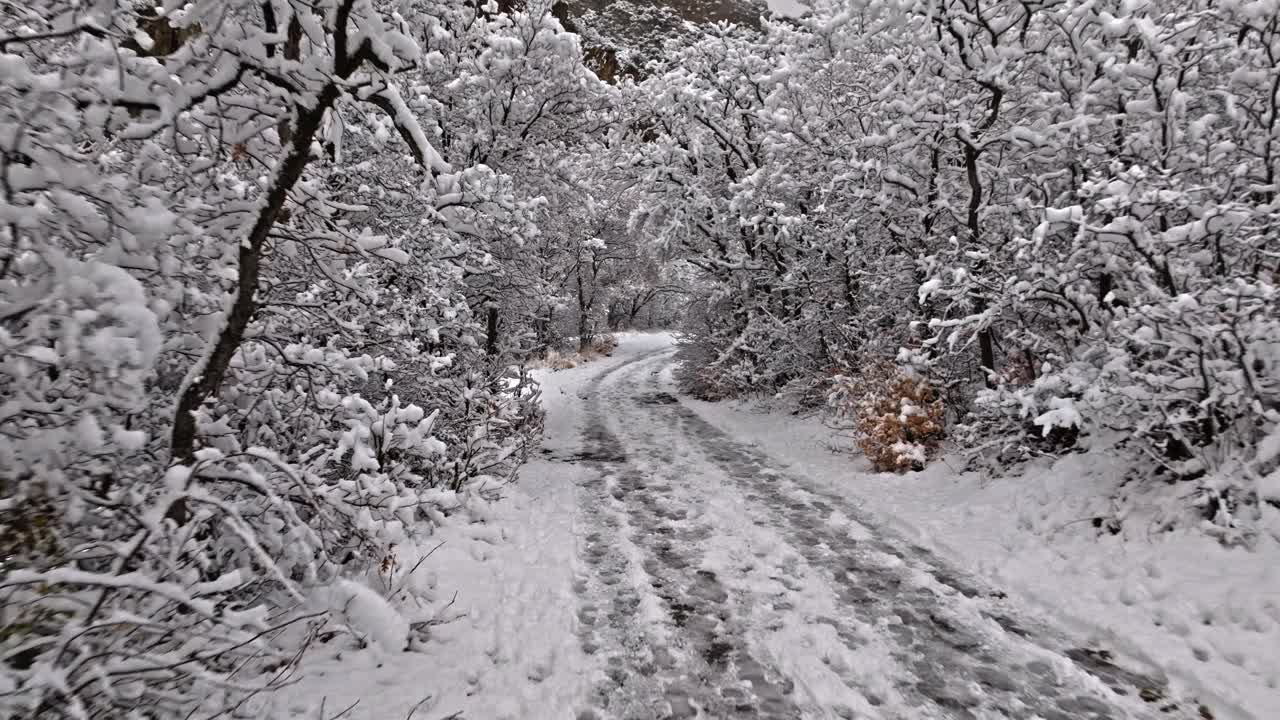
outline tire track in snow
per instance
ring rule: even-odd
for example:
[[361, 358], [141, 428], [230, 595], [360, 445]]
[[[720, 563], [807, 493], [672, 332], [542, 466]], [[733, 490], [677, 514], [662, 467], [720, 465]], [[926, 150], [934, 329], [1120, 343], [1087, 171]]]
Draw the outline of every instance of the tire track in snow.
[[894, 658], [909, 671], [896, 682], [904, 697], [913, 699], [922, 715], [956, 718], [1041, 718], [1045, 720], [1105, 720], [1154, 717], [1191, 717], [1190, 713], [1170, 702], [1156, 706], [1138, 699], [1139, 694], [1168, 694], [1162, 684], [1070, 647], [1045, 630], [1014, 619], [986, 600], [980, 585], [950, 570], [927, 550], [915, 544], [894, 544], [880, 537], [856, 538], [823, 522], [837, 510], [857, 520], [862, 514], [841, 499], [810, 491], [771, 466], [771, 460], [750, 446], [739, 443], [655, 387], [631, 388], [632, 396], [652, 412], [666, 414], [754, 506], [753, 515], [789, 539], [794, 550], [813, 568], [818, 568], [847, 610], [843, 618], [824, 618], [851, 649], [861, 642], [858, 627], [875, 626], [895, 646]]
[[[584, 559], [593, 572], [574, 586], [580, 597], [580, 636], [585, 653], [605, 655], [605, 680], [593, 690], [590, 707], [577, 714], [580, 720], [599, 718], [802, 718], [790, 696], [794, 685], [752, 655], [746, 645], [731, 595], [714, 572], [700, 567], [703, 559], [697, 547], [714, 530], [692, 517], [700, 499], [677, 491], [678, 466], [658, 478], [641, 471], [630, 459], [622, 441], [608, 429], [604, 407], [606, 378], [654, 357], [650, 354], [628, 361], [596, 376], [587, 388], [587, 418], [581, 459], [600, 476], [581, 487], [582, 509], [590, 529], [583, 539]], [[642, 608], [646, 600], [657, 613], [645, 618]], [[626, 401], [612, 393], [608, 399]]]

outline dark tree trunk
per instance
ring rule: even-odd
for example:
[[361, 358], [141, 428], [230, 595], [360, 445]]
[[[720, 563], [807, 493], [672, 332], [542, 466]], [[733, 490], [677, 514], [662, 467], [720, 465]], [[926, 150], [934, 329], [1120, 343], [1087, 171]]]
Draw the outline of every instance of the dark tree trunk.
[[988, 328], [980, 331], [978, 337], [980, 356], [980, 360], [984, 373], [984, 380], [988, 387], [993, 387], [994, 383], [992, 378], [995, 368], [995, 358], [993, 341], [991, 330]]
[[308, 161], [311, 141], [320, 124], [325, 112], [338, 96], [337, 85], [329, 85], [314, 107], [300, 114], [297, 131], [282, 163], [275, 185], [270, 190], [246, 241], [240, 243], [236, 294], [223, 326], [201, 370], [186, 386], [177, 403], [171, 437], [172, 458], [178, 463], [189, 464], [193, 458], [196, 430], [194, 413], [217, 390], [242, 339], [256, 308], [254, 296], [257, 291], [262, 247], [279, 218], [290, 191], [300, 177]]
[[590, 318], [590, 303], [580, 269], [577, 279], [578, 315], [578, 344], [579, 352], [585, 352], [591, 343]]
[[494, 356], [498, 355], [499, 343], [499, 308], [495, 305], [490, 303], [487, 310], [486, 325], [486, 343], [485, 350], [487, 355]]
[[[206, 400], [216, 393], [243, 338], [245, 331], [257, 308], [254, 296], [257, 291], [263, 245], [281, 216], [290, 191], [299, 179], [309, 160], [311, 140], [320, 126], [324, 114], [340, 93], [336, 85], [328, 85], [313, 107], [299, 114], [297, 130], [280, 167], [275, 184], [270, 190], [247, 239], [239, 245], [238, 272], [236, 293], [225, 322], [199, 372], [191, 377], [180, 396], [176, 405], [170, 442], [172, 461], [178, 464], [191, 465], [194, 459], [197, 429], [196, 413]], [[168, 517], [181, 525], [186, 523], [190, 516], [190, 511], [185, 502], [180, 500], [170, 507]]]
[[[981, 237], [979, 221], [979, 213], [982, 201], [983, 191], [978, 166], [979, 151], [972, 144], [966, 144], [964, 151], [965, 166], [970, 188], [970, 194], [967, 218], [967, 223], [973, 245], [981, 248]], [[984, 381], [989, 388], [994, 386], [995, 357], [993, 340], [990, 328], [984, 328], [978, 332], [980, 361], [984, 375]], [[984, 311], [987, 306], [986, 298], [975, 298], [975, 306], [978, 312]]]

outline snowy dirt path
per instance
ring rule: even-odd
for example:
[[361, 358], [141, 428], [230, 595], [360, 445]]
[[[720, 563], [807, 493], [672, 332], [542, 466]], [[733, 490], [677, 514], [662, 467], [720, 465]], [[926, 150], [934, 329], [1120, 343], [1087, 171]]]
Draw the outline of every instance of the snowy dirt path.
[[683, 406], [664, 379], [672, 349], [647, 347], [607, 364], [576, 389], [581, 420], [578, 449], [560, 439], [547, 459], [577, 466], [578, 562], [574, 585], [579, 646], [597, 668], [590, 691], [565, 717], [591, 718], [1008, 718], [1053, 720], [1197, 717], [1191, 709], [1166, 699], [1166, 687], [1073, 647], [1039, 621], [1010, 607], [1001, 594], [949, 568], [924, 548], [872, 528], [856, 505], [811, 489], [758, 450], [731, 437]]

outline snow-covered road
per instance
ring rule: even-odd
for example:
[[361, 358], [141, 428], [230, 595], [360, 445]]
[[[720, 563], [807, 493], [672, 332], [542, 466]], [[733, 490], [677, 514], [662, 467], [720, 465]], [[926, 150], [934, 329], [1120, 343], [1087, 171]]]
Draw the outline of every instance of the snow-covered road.
[[[425, 569], [396, 578], [419, 598], [400, 609], [431, 626], [428, 640], [407, 653], [395, 641], [358, 648], [333, 643], [315, 648], [295, 684], [273, 701], [290, 718], [363, 720], [467, 718], [477, 720], [621, 720], [765, 718], [908, 720], [939, 718], [1010, 718], [1018, 720], [1214, 719], [1195, 703], [1175, 701], [1160, 672], [1132, 672], [1091, 651], [1009, 597], [882, 521], [884, 509], [858, 493], [880, 486], [849, 468], [850, 482], [841, 487], [838, 463], [815, 443], [812, 454], [780, 443], [783, 438], [799, 446], [813, 427], [779, 427], [787, 415], [759, 415], [744, 429], [720, 408], [679, 396], [671, 377], [675, 347], [668, 334], [626, 335], [614, 356], [565, 371], [541, 371], [548, 428], [541, 452], [495, 502], [472, 497], [467, 521], [442, 525], [405, 559], [430, 554]], [[372, 637], [387, 623], [346, 613], [358, 632]]]
[[545, 460], [574, 466], [577, 500], [576, 625], [590, 687], [578, 707], [563, 709], [563, 718], [1015, 718], [1057, 720], [1197, 716], [1167, 699], [1163, 685], [1078, 648], [983, 583], [950, 569], [928, 550], [874, 526], [855, 504], [815, 490], [765, 454], [718, 429], [680, 402], [669, 379], [673, 348], [659, 343], [626, 343], [613, 360], [579, 370], [580, 384], [559, 388], [560, 399], [552, 403]]

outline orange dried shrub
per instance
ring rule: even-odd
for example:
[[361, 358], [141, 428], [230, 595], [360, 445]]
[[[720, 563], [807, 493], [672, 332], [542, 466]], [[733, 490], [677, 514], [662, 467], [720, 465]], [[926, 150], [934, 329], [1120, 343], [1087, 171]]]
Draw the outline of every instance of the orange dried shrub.
[[925, 379], [911, 375], [892, 365], [880, 363], [865, 368], [857, 378], [840, 376], [833, 383], [832, 402], [839, 414], [853, 418], [860, 448], [877, 470], [900, 472], [922, 469], [926, 462], [936, 454], [945, 436], [945, 410], [943, 402]]

